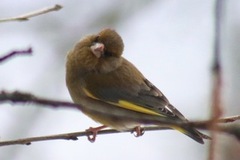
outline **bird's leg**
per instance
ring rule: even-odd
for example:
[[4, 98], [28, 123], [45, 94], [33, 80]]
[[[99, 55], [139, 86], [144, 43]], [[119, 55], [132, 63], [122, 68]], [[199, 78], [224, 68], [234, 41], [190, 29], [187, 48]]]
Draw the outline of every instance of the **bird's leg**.
[[145, 131], [143, 130], [145, 129], [140, 126], [136, 126], [133, 130], [132, 133], [133, 133], [135, 137], [139, 137], [143, 135]]
[[99, 131], [107, 127], [108, 126], [102, 125], [104, 126], [94, 127], [96, 128], [91, 127], [85, 131], [89, 132], [88, 133], [88, 135], [87, 136], [89, 141], [93, 143], [94, 142], [95, 142], [97, 134]]

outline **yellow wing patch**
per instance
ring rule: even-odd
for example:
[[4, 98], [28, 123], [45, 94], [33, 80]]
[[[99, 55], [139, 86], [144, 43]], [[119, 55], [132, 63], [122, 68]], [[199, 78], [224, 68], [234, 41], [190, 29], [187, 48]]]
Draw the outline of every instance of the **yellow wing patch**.
[[121, 100], [120, 99], [116, 105], [118, 105], [120, 107], [131, 110], [147, 114], [162, 116], [164, 116], [160, 114], [151, 110], [145, 108], [129, 102], [127, 101]]
[[83, 88], [84, 93], [89, 97], [95, 99], [100, 100], [94, 96], [85, 88]]
[[[134, 111], [146, 114], [161, 116], [166, 117], [166, 116], [159, 113], [143, 107], [127, 101], [123, 100], [119, 100], [117, 103], [113, 102], [106, 101], [106, 103], [107, 103], [123, 108]], [[88, 97], [98, 100], [100, 100], [100, 99], [91, 94], [86, 88], [83, 88], [83, 90]]]
[[177, 126], [172, 126], [170, 127], [184, 134], [188, 135], [188, 132], [182, 128], [181, 128]]

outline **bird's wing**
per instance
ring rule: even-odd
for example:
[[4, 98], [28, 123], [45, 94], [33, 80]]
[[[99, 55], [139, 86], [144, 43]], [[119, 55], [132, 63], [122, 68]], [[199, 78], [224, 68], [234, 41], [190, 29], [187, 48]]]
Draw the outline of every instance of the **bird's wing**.
[[[145, 92], [147, 91], [141, 90], [140, 91], [141, 94], [143, 91], [143, 98], [146, 97], [151, 97], [153, 102], [162, 100], [165, 102], [164, 109], [162, 110], [166, 110], [174, 115], [171, 116], [175, 116], [181, 119], [187, 120], [185, 118], [180, 111], [179, 111], [172, 105], [171, 105], [163, 93], [149, 81], [146, 79], [144, 80], [145, 84], [152, 90]], [[158, 93], [154, 95], [153, 96], [151, 92], [155, 92]], [[151, 102], [151, 99], [150, 100]]]
[[107, 103], [113, 104], [116, 106], [142, 113], [161, 116], [166, 117], [170, 117], [173, 119], [177, 119], [186, 120], [182, 114], [174, 107], [173, 107], [159, 89], [156, 88], [151, 82], [146, 79], [143, 80], [141, 85], [132, 83], [127, 89], [121, 84], [115, 83], [117, 84], [106, 83], [105, 84], [103, 80], [99, 79], [98, 82], [87, 86], [83, 89], [86, 95], [91, 98], [103, 101]]

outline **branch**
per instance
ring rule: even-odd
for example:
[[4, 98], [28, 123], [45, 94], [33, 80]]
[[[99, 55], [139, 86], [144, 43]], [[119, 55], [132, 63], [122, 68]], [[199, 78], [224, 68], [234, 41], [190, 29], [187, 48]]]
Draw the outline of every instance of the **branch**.
[[[83, 131], [81, 132], [76, 132], [60, 134], [45, 136], [33, 137], [21, 139], [5, 141], [1, 141], [0, 144], [0, 146], [17, 145], [29, 145], [33, 142], [43, 141], [52, 140], [78, 140], [78, 137], [88, 136], [92, 133], [88, 131]], [[230, 126], [220, 126], [218, 127], [219, 131], [233, 135], [238, 138], [239, 141], [240, 139], [240, 126], [237, 126], [234, 125]], [[133, 131], [131, 130], [120, 132], [113, 129], [108, 129], [104, 130], [100, 130], [97, 135], [115, 134], [118, 133], [133, 133]], [[190, 122], [192, 126], [203, 129], [208, 130], [208, 129], [206, 126], [210, 125], [207, 123], [210, 121], [201, 121], [197, 122]], [[227, 117], [220, 119], [219, 118], [219, 122], [231, 122], [236, 120], [240, 120], [240, 116], [233, 116], [231, 117]], [[144, 131], [151, 131], [168, 130], [172, 128], [164, 127], [146, 127], [145, 126]], [[208, 139], [207, 137], [204, 138]]]
[[32, 48], [30, 47], [29, 49], [17, 51], [13, 51], [7, 54], [2, 57], [0, 57], [0, 63], [16, 55], [21, 55], [28, 54], [28, 55], [32, 54]]
[[27, 93], [23, 93], [16, 91], [12, 93], [8, 93], [4, 91], [3, 90], [0, 94], [0, 103], [2, 103], [6, 101], [9, 101], [13, 103], [33, 103], [41, 105], [47, 105], [51, 107], [57, 108], [58, 107], [66, 107], [66, 105], [69, 109], [69, 107], [74, 108], [83, 108], [80, 105], [69, 102], [60, 101], [44, 99], [43, 98], [39, 98], [31, 94]]
[[55, 6], [49, 7], [48, 7], [35, 11], [22, 15], [14, 17], [8, 18], [0, 19], [0, 23], [2, 22], [17, 21], [24, 21], [29, 20], [29, 18], [37, 16], [48, 13], [49, 12], [53, 11], [57, 11], [61, 9], [63, 7], [60, 5], [56, 4]]
[[[58, 107], [68, 107], [81, 109], [82, 107], [79, 105], [69, 102], [59, 101], [40, 98], [37, 97], [31, 94], [18, 92], [9, 93], [2, 91], [0, 94], [0, 103], [9, 102], [7, 101], [14, 103], [33, 103], [37, 104], [57, 108]], [[77, 136], [78, 137], [87, 136], [91, 134], [91, 132], [87, 131], [82, 131], [84, 132], [79, 132], [60, 134], [47, 136], [35, 137], [28, 138], [15, 140], [5, 141], [0, 142], [0, 146], [23, 144], [29, 145], [33, 142], [51, 140], [78, 140]], [[170, 125], [185, 126], [187, 125], [201, 129], [206, 130], [211, 130], [211, 126], [212, 120], [206, 120], [208, 121], [178, 122], [168, 122], [170, 123], [165, 126]], [[219, 125], [217, 130], [225, 133], [230, 134], [236, 137], [240, 140], [240, 126], [235, 125], [225, 126], [221, 126]], [[240, 120], [240, 115], [236, 115], [238, 116], [225, 117], [225, 118], [218, 119], [217, 123], [226, 123], [233, 122], [237, 120]], [[112, 129], [108, 129], [106, 130], [102, 130], [98, 132], [98, 135], [109, 134], [117, 133], [132, 132], [132, 130], [121, 132]], [[170, 129], [172, 128], [164, 127], [145, 127], [144, 130], [146, 131], [150, 131], [163, 130]], [[206, 138], [208, 137], [203, 137]]]
[[221, 28], [222, 18], [223, 4], [224, 0], [216, 0], [215, 5], [215, 11], [214, 9], [215, 15], [215, 22], [214, 27], [215, 25], [214, 50], [214, 56], [212, 69], [213, 77], [213, 84], [212, 95], [213, 101], [211, 114], [211, 118], [213, 122], [211, 126], [211, 133], [212, 141], [210, 142], [209, 155], [208, 159], [210, 160], [214, 160], [215, 158], [215, 151], [217, 138], [216, 137], [216, 131], [218, 128], [216, 123], [217, 123], [218, 118], [222, 115], [221, 96], [221, 92], [222, 86], [221, 87], [222, 77], [222, 68], [220, 59], [221, 51], [221, 43], [220, 45], [221, 39]]

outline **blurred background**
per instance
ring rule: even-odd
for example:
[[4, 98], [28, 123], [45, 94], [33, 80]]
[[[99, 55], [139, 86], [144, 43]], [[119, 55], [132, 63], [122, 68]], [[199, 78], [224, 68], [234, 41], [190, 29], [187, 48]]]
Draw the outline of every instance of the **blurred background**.
[[[31, 93], [41, 97], [67, 101], [71, 101], [65, 83], [65, 58], [68, 51], [85, 35], [95, 33], [104, 28], [114, 28], [122, 37], [125, 44], [124, 57], [128, 59], [140, 69], [144, 75], [166, 95], [173, 105], [177, 108], [190, 120], [207, 120], [210, 114], [211, 98], [211, 69], [213, 53], [214, 23], [214, 0], [93, 0], [45, 0], [37, 1], [23, 0], [19, 1], [7, 0], [0, 0], [0, 19], [19, 15], [57, 4], [63, 5], [62, 10], [35, 17], [26, 22], [12, 22], [0, 23], [0, 56], [15, 50], [21, 50], [33, 47], [33, 56], [18, 56], [0, 64], [0, 90], [13, 91], [17, 90]], [[85, 136], [76, 141], [54, 141], [38, 142], [28, 146], [21, 145], [0, 147], [0, 160], [42, 160], [87, 159], [92, 160], [96, 159], [115, 160], [125, 159], [152, 160], [158, 159], [199, 160], [207, 159], [209, 145], [208, 141], [202, 146], [186, 136], [175, 131], [157, 131], [153, 132], [146, 132], [143, 137], [136, 138], [129, 133], [98, 136], [95, 143], [90, 143]], [[37, 136], [82, 131], [90, 127], [95, 127], [99, 125], [77, 110], [64, 108], [57, 109], [29, 104], [15, 104], [5, 103], [1, 105], [0, 116], [0, 141]], [[240, 29], [240, 1], [226, 1], [224, 8], [222, 40], [223, 90], [223, 96], [224, 116], [240, 115], [240, 64]], [[232, 137], [220, 133], [217, 150], [217, 159], [222, 160], [228, 159], [239, 160], [240, 154], [240, 144]]]

